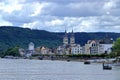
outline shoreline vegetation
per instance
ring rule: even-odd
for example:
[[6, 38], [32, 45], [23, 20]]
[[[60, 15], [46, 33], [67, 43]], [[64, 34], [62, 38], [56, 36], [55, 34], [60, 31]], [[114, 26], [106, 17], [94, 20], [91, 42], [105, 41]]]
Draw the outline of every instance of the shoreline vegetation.
[[[109, 55], [101, 54], [96, 54], [92, 55], [88, 54], [81, 54], [77, 55], [79, 54], [74, 55], [76, 54], [72, 55], [74, 54], [66, 55], [60, 55], [50, 54], [52, 55], [44, 54], [45, 55], [41, 54], [34, 54], [30, 57], [18, 56], [5, 56], [1, 58], [10, 59], [23, 59], [38, 60], [50, 60], [54, 61], [55, 60], [66, 61], [70, 62], [68, 61], [82, 62], [84, 62], [89, 61], [93, 63], [107, 63], [107, 60]], [[113, 59], [115, 57], [110, 57], [110, 59]], [[111, 61], [109, 62], [112, 63], [113, 63], [114, 60], [113, 60]]]

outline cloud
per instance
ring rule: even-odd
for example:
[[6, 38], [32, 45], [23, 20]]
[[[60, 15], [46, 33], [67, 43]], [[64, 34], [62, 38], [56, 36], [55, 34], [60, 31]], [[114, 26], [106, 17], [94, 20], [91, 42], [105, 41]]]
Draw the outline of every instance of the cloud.
[[[72, 29], [76, 32], [105, 32], [105, 31], [109, 32], [107, 31], [112, 32], [119, 32], [120, 26], [120, 17], [117, 17], [105, 15], [100, 17], [95, 16], [97, 17], [93, 16], [95, 17], [78, 17], [80, 18], [76, 17], [67, 17], [59, 18], [57, 17], [48, 21], [47, 20], [38, 22], [35, 22], [23, 25], [24, 27], [28, 27], [32, 29], [43, 29], [49, 31], [59, 32], [63, 32], [65, 29], [66, 28], [69, 33], [70, 31], [71, 33]], [[43, 25], [45, 26], [40, 26]]]
[[[1, 23], [0, 25], [9, 25], [18, 26], [26, 28], [27, 27], [33, 29], [41, 29], [49, 31], [61, 32], [61, 31], [63, 32], [66, 27], [69, 32], [70, 32], [73, 28], [75, 32], [95, 32], [100, 31], [104, 32], [107, 28], [107, 31], [114, 32], [119, 32], [120, 26], [120, 13], [119, 15], [120, 9], [120, 1], [118, 0], [77, 0], [36, 0], [14, 0], [16, 1], [10, 0], [0, 0], [0, 15], [1, 13], [0, 19]], [[105, 14], [109, 12], [111, 14]]]
[[0, 14], [0, 26], [12, 26], [12, 23], [11, 23], [7, 21], [2, 20], [2, 16]]
[[0, 10], [4, 12], [11, 13], [14, 11], [20, 11], [21, 10], [23, 5], [22, 4], [21, 5], [19, 1], [18, 3], [18, 0], [13, 1], [11, 0], [6, 1], [6, 0], [4, 2], [4, 0], [0, 2]]

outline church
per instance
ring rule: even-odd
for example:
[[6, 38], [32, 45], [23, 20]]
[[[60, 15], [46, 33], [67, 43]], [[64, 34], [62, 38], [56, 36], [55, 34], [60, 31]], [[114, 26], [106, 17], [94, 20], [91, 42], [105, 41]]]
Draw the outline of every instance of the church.
[[[58, 47], [57, 50], [57, 54], [82, 54], [82, 46], [81, 48], [80, 44], [76, 44], [75, 42], [75, 38], [73, 30], [72, 31], [71, 33], [67, 33], [66, 29], [65, 32], [65, 33], [63, 37], [63, 45]], [[68, 36], [69, 35], [71, 36]]]

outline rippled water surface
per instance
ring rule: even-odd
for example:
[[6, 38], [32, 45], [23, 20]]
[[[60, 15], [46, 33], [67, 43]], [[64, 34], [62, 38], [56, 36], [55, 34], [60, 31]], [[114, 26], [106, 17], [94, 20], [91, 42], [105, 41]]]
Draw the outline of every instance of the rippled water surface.
[[19, 59], [0, 59], [0, 80], [120, 80], [120, 67], [113, 67], [113, 69], [111, 70], [102, 70], [102, 65], [100, 64], [95, 64], [85, 65], [81, 62], [77, 62], [57, 61], [41, 60], [35, 60]]

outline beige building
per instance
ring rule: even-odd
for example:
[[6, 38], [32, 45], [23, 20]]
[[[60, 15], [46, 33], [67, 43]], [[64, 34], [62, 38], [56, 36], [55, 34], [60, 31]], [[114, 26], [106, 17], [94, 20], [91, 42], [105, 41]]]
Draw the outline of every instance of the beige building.
[[86, 43], [88, 44], [85, 44], [83, 54], [90, 54], [90, 44]]
[[87, 45], [86, 43], [84, 49], [85, 47], [84, 51], [85, 49], [84, 54], [98, 54], [99, 52], [99, 41], [97, 40], [88, 40]]
[[47, 48], [48, 47], [40, 46], [42, 47], [37, 47], [35, 50], [37, 55], [38, 54], [53, 54], [51, 49]]
[[67, 31], [65, 29], [65, 34], [63, 38], [63, 44], [68, 45], [68, 38]]
[[26, 55], [25, 54], [25, 50], [22, 48], [19, 49], [19, 54], [22, 56]]

